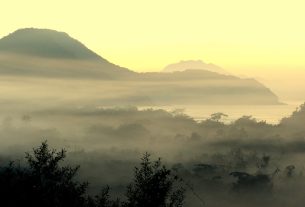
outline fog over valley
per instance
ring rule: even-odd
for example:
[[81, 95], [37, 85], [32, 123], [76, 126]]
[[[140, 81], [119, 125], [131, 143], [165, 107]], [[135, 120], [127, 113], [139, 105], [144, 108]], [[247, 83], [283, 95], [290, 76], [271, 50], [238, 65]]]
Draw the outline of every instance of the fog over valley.
[[[305, 164], [305, 106], [300, 94], [297, 100], [279, 92], [285, 87], [279, 83], [269, 85], [253, 77], [240, 77], [219, 66], [199, 60], [185, 60], [175, 63], [170, 63], [158, 72], [136, 72], [132, 69], [112, 63], [91, 50], [83, 44], [66, 33], [48, 29], [27, 28], [18, 30], [0, 39], [0, 196], [4, 206], [35, 206], [59, 207], [63, 206], [82, 207], [190, 207], [201, 206], [224, 207], [249, 206], [300, 207], [304, 205], [305, 180], [304, 176]], [[280, 84], [281, 88], [272, 87]], [[304, 90], [300, 86], [297, 91]]]

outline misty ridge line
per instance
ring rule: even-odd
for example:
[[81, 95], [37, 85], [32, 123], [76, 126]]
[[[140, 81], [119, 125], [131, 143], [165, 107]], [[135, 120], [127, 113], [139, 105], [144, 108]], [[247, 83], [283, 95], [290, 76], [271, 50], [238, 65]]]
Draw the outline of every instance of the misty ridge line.
[[[116, 93], [120, 93], [120, 91], [108, 92], [105, 93], [106, 98], [98, 97], [97, 98], [103, 99], [105, 103], [111, 104], [118, 102], [127, 105], [161, 105], [173, 103], [180, 104], [186, 103], [193, 104], [236, 104], [240, 103], [244, 104], [263, 105], [281, 104], [278, 97], [269, 89], [254, 79], [243, 79], [220, 71], [224, 71], [217, 66], [199, 61], [194, 61], [182, 62], [166, 67], [175, 72], [170, 73], [158, 72], [152, 73], [137, 73], [130, 70], [111, 63], [90, 50], [78, 41], [72, 38], [65, 33], [44, 29], [37, 29], [32, 28], [18, 30], [0, 40], [0, 73], [4, 76], [20, 77], [20, 79], [27, 77], [31, 78], [70, 79], [75, 80], [76, 85], [85, 80], [100, 80], [101, 82], [114, 81], [118, 82], [113, 85], [118, 85], [125, 84], [124, 96], [112, 96]], [[83, 86], [83, 90], [93, 90]], [[183, 66], [186, 70], [180, 71]], [[191, 68], [186, 68], [187, 64]]]

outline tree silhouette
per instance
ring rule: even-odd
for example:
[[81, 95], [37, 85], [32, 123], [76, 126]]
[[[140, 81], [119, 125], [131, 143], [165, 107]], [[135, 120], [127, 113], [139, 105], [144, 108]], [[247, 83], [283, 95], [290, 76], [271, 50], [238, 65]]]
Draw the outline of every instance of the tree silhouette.
[[219, 112], [211, 114], [210, 118], [209, 119], [213, 121], [218, 122], [224, 117], [228, 117], [228, 115], [221, 112]]
[[173, 175], [171, 171], [161, 164], [161, 160], [159, 158], [157, 161], [153, 162], [150, 161], [150, 156], [147, 152], [143, 157], [141, 162], [140, 167], [135, 167], [134, 176], [134, 181], [128, 186], [126, 195], [128, 200], [122, 206], [127, 207], [179, 207], [183, 206], [184, 194], [184, 188], [178, 186], [178, 177]]
[[7, 167], [1, 169], [0, 180], [1, 185], [0, 190], [1, 195], [4, 195], [1, 202], [6, 206], [10, 206], [55, 207], [67, 206], [76, 207], [80, 207], [85, 205], [86, 200], [84, 195], [87, 187], [87, 183], [81, 183], [77, 181], [74, 181], [74, 178], [79, 168], [80, 167], [60, 166], [60, 162], [64, 160], [66, 154], [65, 150], [58, 151], [49, 149], [47, 142], [43, 142], [40, 147], [34, 149], [32, 154], [26, 152], [26, 166], [16, 166], [13, 162]]
[[110, 199], [109, 190], [110, 192], [110, 188], [111, 187], [107, 186], [101, 190], [100, 194], [95, 196], [94, 198], [89, 196], [87, 200], [87, 207], [120, 207], [121, 205], [121, 204], [119, 199], [115, 200], [114, 201]]
[[111, 200], [109, 193], [110, 187], [103, 187], [99, 195], [91, 196], [86, 194], [88, 183], [83, 183], [76, 180], [76, 175], [80, 166], [72, 167], [68, 165], [62, 166], [62, 162], [66, 156], [66, 150], [59, 150], [49, 149], [47, 142], [43, 142], [38, 148], [33, 149], [33, 153], [26, 153], [26, 163], [23, 165], [11, 162], [5, 167], [0, 167], [0, 207], [19, 207], [23, 206], [40, 207], [118, 207], [122, 206], [127, 207], [182, 207], [184, 198], [184, 189], [177, 185], [178, 177], [172, 175], [171, 171], [161, 164], [160, 159], [152, 163], [148, 160], [150, 155], [146, 153], [142, 159], [140, 168], [135, 167], [135, 175], [133, 183], [128, 186], [127, 191], [127, 201], [122, 203], [118, 200]]

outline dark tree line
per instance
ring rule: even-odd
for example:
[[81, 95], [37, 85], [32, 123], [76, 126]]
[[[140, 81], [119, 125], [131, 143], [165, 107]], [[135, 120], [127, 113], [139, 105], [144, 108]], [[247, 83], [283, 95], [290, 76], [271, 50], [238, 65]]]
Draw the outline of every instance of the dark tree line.
[[149, 154], [145, 154], [142, 159], [140, 166], [135, 168], [133, 181], [127, 186], [126, 197], [123, 201], [111, 199], [109, 192], [110, 188], [108, 186], [101, 189], [101, 191], [97, 196], [87, 195], [88, 182], [79, 182], [76, 178], [79, 166], [74, 167], [67, 165], [62, 167], [61, 162], [66, 158], [66, 150], [57, 151], [53, 149], [49, 149], [47, 142], [43, 142], [38, 148], [33, 149], [33, 153], [26, 153], [26, 164], [22, 165], [12, 161], [8, 165], [0, 167], [0, 202], [2, 207], [19, 207], [23, 206], [40, 207], [131, 207], [179, 207], [183, 206], [184, 196], [184, 188], [179, 185], [178, 178], [168, 169], [162, 164], [160, 159], [151, 163]]

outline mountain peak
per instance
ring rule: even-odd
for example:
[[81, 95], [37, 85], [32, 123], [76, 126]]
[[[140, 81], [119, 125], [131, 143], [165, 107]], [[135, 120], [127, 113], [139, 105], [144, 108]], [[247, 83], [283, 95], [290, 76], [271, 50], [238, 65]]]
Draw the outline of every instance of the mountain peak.
[[92, 51], [87, 48], [87, 47], [77, 40], [71, 37], [66, 33], [48, 29], [26, 28], [24, 29], [20, 29], [4, 37], [0, 41], [0, 51], [24, 55], [30, 55], [49, 58], [56, 58], [79, 59], [103, 59]]
[[214, 72], [222, 74], [229, 75], [229, 73], [220, 67], [211, 63], [205, 63], [204, 61], [200, 60], [182, 60], [182, 61], [168, 65], [163, 69], [163, 72], [170, 72], [183, 71], [192, 69], [199, 70], [204, 70], [212, 72]]

